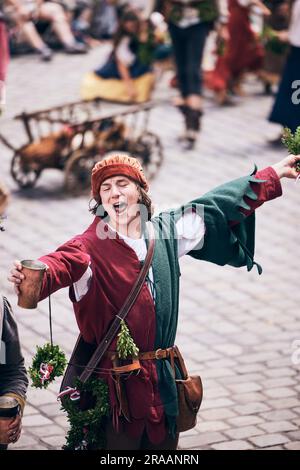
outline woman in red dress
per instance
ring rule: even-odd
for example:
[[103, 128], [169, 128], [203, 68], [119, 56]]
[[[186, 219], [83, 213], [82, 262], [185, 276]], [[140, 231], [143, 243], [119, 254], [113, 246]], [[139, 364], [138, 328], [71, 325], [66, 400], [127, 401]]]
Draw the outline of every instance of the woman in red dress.
[[4, 88], [4, 83], [6, 75], [7, 67], [9, 58], [8, 51], [8, 42], [6, 28], [4, 21], [1, 18], [1, 10], [0, 13], [0, 52], [1, 50], [0, 57], [0, 109], [2, 104], [4, 104], [5, 93]]
[[228, 0], [229, 12], [229, 19], [228, 24], [229, 38], [228, 42], [225, 46], [225, 52], [218, 57], [214, 71], [206, 72], [205, 81], [206, 87], [212, 90], [216, 93], [216, 98], [219, 104], [224, 104], [227, 100], [227, 93], [229, 86], [238, 85], [244, 72], [249, 71], [259, 71], [263, 65], [264, 51], [262, 46], [259, 42], [254, 31], [252, 30], [250, 20], [250, 8], [254, 5], [259, 6], [263, 13], [267, 15], [271, 12], [258, 0]]

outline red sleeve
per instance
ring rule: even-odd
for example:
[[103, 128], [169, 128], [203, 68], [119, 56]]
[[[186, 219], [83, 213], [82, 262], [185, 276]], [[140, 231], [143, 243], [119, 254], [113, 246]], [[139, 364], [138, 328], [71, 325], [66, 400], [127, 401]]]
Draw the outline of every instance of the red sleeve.
[[[280, 180], [275, 170], [271, 167], [268, 167], [258, 172], [254, 175], [258, 179], [267, 180], [262, 183], [257, 183], [251, 182], [250, 184], [252, 189], [258, 197], [255, 201], [247, 196], [244, 197], [244, 200], [251, 209], [240, 208], [240, 211], [248, 217], [250, 215], [259, 207], [265, 202], [276, 198], [282, 195], [282, 189]], [[230, 221], [230, 226], [236, 225], [238, 222], [234, 221]]]
[[[1, 52], [0, 56], [0, 87], [4, 85], [1, 82], [3, 82], [4, 83], [6, 76], [9, 59], [9, 51], [7, 33], [6, 27], [3, 21], [0, 21], [0, 48]], [[0, 90], [0, 97], [1, 95], [1, 88]]]
[[40, 297], [41, 301], [49, 295], [49, 291], [47, 277], [49, 281], [50, 294], [62, 288], [70, 286], [75, 282], [79, 280], [88, 268], [90, 260], [90, 257], [86, 251], [82, 241], [75, 238], [62, 245], [54, 252], [39, 258], [39, 260], [46, 264], [48, 267], [44, 277]]

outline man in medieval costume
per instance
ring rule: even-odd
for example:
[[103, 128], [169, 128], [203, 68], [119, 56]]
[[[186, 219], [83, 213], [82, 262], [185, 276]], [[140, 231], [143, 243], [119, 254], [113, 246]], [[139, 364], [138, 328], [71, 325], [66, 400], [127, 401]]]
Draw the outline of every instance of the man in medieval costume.
[[[5, 397], [14, 398], [18, 403], [20, 408], [20, 412], [12, 422], [9, 427], [8, 435], [9, 443], [13, 444], [18, 441], [21, 434], [22, 415], [24, 410], [28, 381], [20, 344], [17, 325], [12, 309], [6, 297], [0, 295], [0, 397]], [[0, 231], [4, 230], [1, 218], [7, 205], [8, 195], [5, 189], [0, 187]], [[0, 444], [0, 450], [6, 450], [8, 445]]]
[[[96, 216], [87, 230], [62, 245], [54, 252], [39, 258], [48, 268], [49, 287], [45, 275], [40, 296], [40, 301], [60, 288], [68, 287], [78, 326], [84, 341], [90, 344], [98, 345], [114, 321], [139, 274], [147, 253], [147, 219], [151, 221], [155, 234], [155, 250], [148, 276], [134, 304], [126, 317], [126, 322], [133, 339], [139, 350], [140, 370], [127, 376], [125, 385], [129, 414], [126, 419], [120, 410], [112, 374], [106, 373], [113, 368], [112, 360], [117, 341], [116, 337], [111, 343], [108, 352], [97, 366], [97, 372], [108, 383], [110, 412], [106, 428], [107, 450], [176, 449], [179, 437], [176, 422], [178, 411], [177, 391], [168, 354], [175, 342], [178, 318], [179, 281], [180, 275], [179, 258], [186, 255], [222, 266], [227, 265], [238, 267], [246, 266], [249, 272], [255, 264], [260, 274], [261, 268], [254, 259], [255, 223], [255, 209], [282, 194], [280, 178], [297, 178], [296, 162], [300, 161], [300, 156], [289, 156], [274, 165], [222, 185], [185, 205], [153, 216], [148, 184], [139, 161], [126, 154], [113, 154], [96, 163], [92, 171], [92, 193], [96, 204], [91, 210]], [[8, 279], [13, 282], [17, 293], [24, 277], [21, 264], [17, 260]]]

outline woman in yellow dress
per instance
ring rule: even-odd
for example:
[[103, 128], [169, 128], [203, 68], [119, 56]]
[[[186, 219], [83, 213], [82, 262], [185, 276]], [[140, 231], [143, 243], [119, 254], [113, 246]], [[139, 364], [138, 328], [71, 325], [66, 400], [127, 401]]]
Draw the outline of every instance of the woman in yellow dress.
[[104, 65], [95, 71], [86, 75], [83, 80], [81, 88], [81, 95], [83, 99], [87, 99], [100, 98], [114, 101], [127, 102], [135, 102], [139, 103], [149, 100], [154, 84], [154, 75], [151, 69], [152, 54], [153, 50], [151, 29], [144, 31], [145, 25], [148, 29], [148, 23], [141, 23], [137, 14], [132, 11], [125, 11], [122, 17], [113, 42], [113, 49]]

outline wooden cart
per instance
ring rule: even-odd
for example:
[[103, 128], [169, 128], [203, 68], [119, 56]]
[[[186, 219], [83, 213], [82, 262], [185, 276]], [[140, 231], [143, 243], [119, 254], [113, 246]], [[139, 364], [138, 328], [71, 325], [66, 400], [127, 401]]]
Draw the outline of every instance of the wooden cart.
[[[66, 189], [73, 193], [79, 193], [90, 187], [90, 180], [91, 170], [95, 163], [103, 158], [108, 152], [115, 151], [127, 152], [138, 158], [142, 163], [146, 176], [151, 180], [156, 174], [163, 161], [163, 149], [159, 138], [155, 133], [148, 131], [149, 117], [154, 104], [150, 102], [145, 104], [137, 105], [119, 105], [110, 103], [110, 111], [104, 111], [104, 103], [99, 100], [87, 100], [67, 104], [32, 113], [23, 113], [14, 118], [22, 122], [28, 139], [27, 143], [17, 148], [0, 134], [0, 140], [14, 152], [11, 164], [11, 175], [20, 188], [32, 188], [44, 169], [54, 168], [64, 171]], [[105, 102], [106, 109], [109, 104]]]

